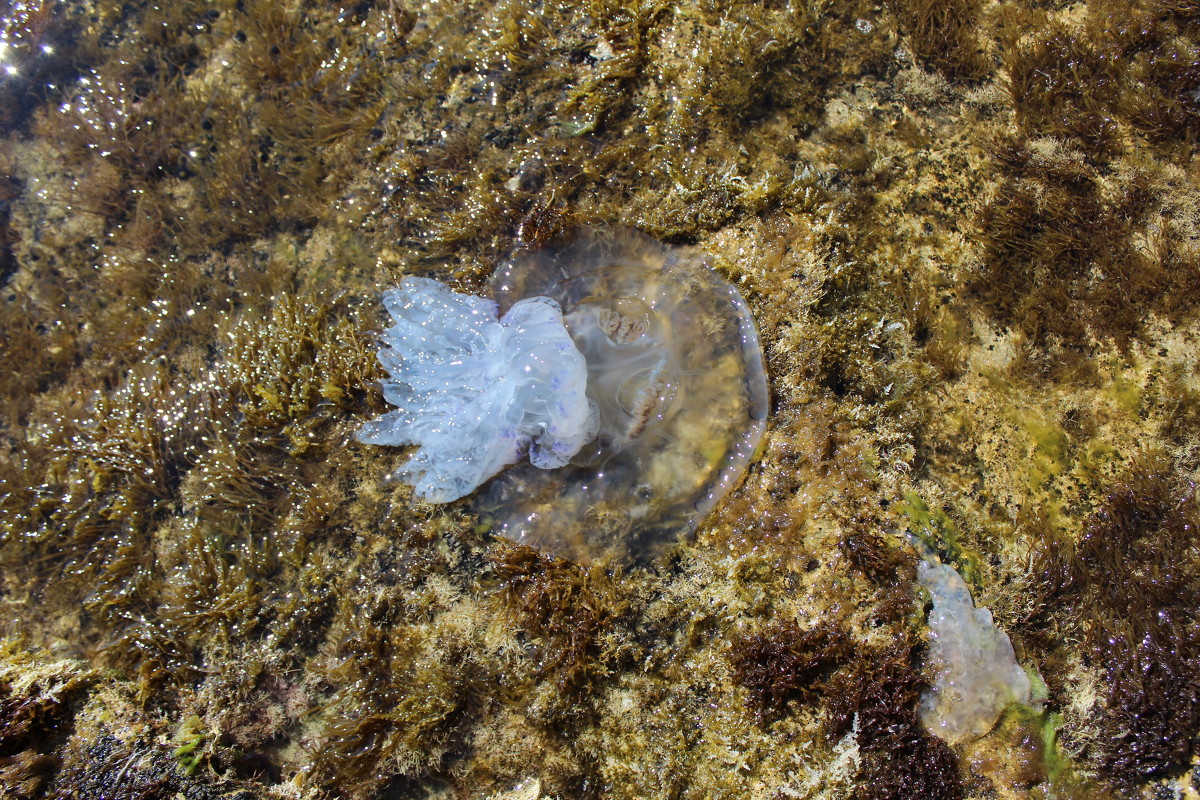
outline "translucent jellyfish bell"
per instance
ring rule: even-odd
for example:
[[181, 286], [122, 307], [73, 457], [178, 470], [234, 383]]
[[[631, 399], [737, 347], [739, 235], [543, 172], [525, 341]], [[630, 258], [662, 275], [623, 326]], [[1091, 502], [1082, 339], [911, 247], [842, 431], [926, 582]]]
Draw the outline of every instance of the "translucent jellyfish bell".
[[562, 308], [568, 331], [587, 363], [587, 396], [599, 410], [599, 434], [560, 469], [542, 470], [525, 463], [507, 469], [476, 493], [473, 507], [497, 533], [541, 550], [583, 562], [602, 557], [652, 559], [692, 530], [743, 474], [761, 439], [770, 403], [756, 325], [740, 293], [708, 266], [698, 249], [670, 247], [629, 229], [593, 229], [535, 251], [519, 254], [497, 270], [490, 287], [502, 313], [527, 297], [548, 296]]

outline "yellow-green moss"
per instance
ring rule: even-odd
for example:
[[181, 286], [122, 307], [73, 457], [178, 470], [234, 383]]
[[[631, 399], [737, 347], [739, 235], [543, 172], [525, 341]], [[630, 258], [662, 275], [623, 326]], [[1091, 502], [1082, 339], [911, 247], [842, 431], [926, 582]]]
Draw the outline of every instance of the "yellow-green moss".
[[[29, 706], [35, 726], [59, 725], [63, 738], [1, 751], [0, 778], [11, 792], [146, 797], [223, 795], [487, 796], [525, 786], [558, 797], [909, 797], [937, 775], [947, 796], [983, 796], [992, 766], [1036, 795], [1138, 790], [1143, 777], [1183, 770], [1192, 718], [1164, 719], [1158, 682], [1133, 680], [1140, 657], [1194, 679], [1194, 665], [1121, 629], [1102, 597], [1101, 571], [1069, 560], [1092, 551], [1114, 507], [1124, 515], [1121, 556], [1152, 570], [1161, 549], [1115, 498], [1123, 491], [1183, 509], [1200, 460], [1200, 388], [1194, 386], [1200, 219], [1194, 160], [1200, 56], [1194, 2], [1052, 4], [841, 0], [785, 3], [525, 2], [323, 4], [258, 0], [143, 5], [86, 0], [27, 4], [1, 22], [15, 70], [0, 88], [0, 597], [0, 634], [24, 634], [0, 658], [27, 679], [70, 653], [70, 692]], [[698, 244], [746, 297], [760, 323], [775, 409], [758, 460], [694, 538], [648, 569], [577, 568], [500, 542], [461, 509], [414, 505], [409, 488], [381, 481], [404, 453], [356, 444], [354, 427], [380, 410], [372, 331], [384, 324], [377, 294], [409, 272], [473, 290], [512, 247], [534, 247], [577, 222], [627, 223], [665, 240]], [[922, 615], [905, 530], [924, 537], [966, 576], [1050, 687], [1045, 717], [1009, 723], [978, 752], [1010, 747], [1013, 759], [953, 754], [916, 724]], [[1086, 689], [1093, 630], [1119, 642], [1121, 688]], [[1069, 749], [1099, 783], [1074, 785], [1053, 755]], [[1195, 546], [1164, 511], [1181, 566]], [[1041, 766], [1017, 769], [1027, 745], [1041, 730]], [[1162, 453], [1161, 481], [1134, 463], [1143, 451]]]

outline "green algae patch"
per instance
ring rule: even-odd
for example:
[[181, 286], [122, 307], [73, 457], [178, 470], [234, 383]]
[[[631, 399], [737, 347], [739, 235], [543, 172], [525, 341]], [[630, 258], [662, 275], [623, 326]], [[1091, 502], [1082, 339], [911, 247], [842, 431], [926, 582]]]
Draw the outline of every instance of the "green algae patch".
[[959, 532], [953, 520], [940, 508], [932, 508], [914, 491], [905, 492], [905, 502], [898, 507], [909, 521], [911, 532], [919, 538], [946, 563], [950, 564], [970, 585], [978, 586], [981, 579], [979, 556], [961, 545]]
[[179, 730], [176, 735], [175, 740], [179, 743], [172, 751], [172, 755], [177, 758], [184, 775], [191, 776], [203, 762], [206, 756], [204, 748], [206, 736], [203, 722], [197, 715], [192, 715], [181, 722]]
[[1027, 474], [1030, 488], [1038, 491], [1048, 489], [1057, 477], [1072, 467], [1073, 463], [1070, 458], [1072, 451], [1070, 440], [1067, 433], [1060, 425], [1029, 408], [1012, 411], [1011, 420], [1027, 436], [1031, 446], [1028, 451]]
[[1122, 375], [1115, 378], [1109, 386], [1108, 393], [1116, 404], [1130, 414], [1137, 414], [1143, 407], [1142, 389], [1137, 382], [1128, 377]]
[[[1132, 796], [1189, 777], [1197, 733], [1195, 507], [1200, 394], [1195, 386], [1200, 188], [1195, 173], [1200, 14], [1192, 2], [1050, 4], [847, 0], [757, 4], [585, 2], [358, 3], [192, 1], [153, 6], [89, 1], [15, 4], [5, 16], [0, 165], [0, 635], [25, 637], [0, 648], [0, 782], [14, 797], [213, 798], [233, 796], [486, 797], [515, 791], [571, 798]], [[394, 464], [352, 441], [352, 430], [383, 411], [373, 350], [379, 288], [419, 274], [477, 293], [507, 252], [538, 248], [578, 223], [633, 226], [662, 241], [700, 248], [747, 300], [761, 333], [773, 405], [770, 423], [747, 475], [688, 541], [641, 569], [571, 565], [498, 542], [463, 505], [435, 510], [376, 478]], [[1045, 716], [1013, 716], [974, 750], [951, 751], [919, 726], [919, 608], [905, 528], [959, 567], [1048, 687]], [[1094, 782], [1075, 785], [1055, 753], [1068, 753]]]
[[1059, 738], [1064, 722], [1061, 714], [1013, 704], [1001, 717], [992, 732], [966, 750], [965, 759], [996, 796], [1006, 798], [1030, 797], [1046, 800], [1077, 800], [1112, 797], [1103, 788], [1081, 774], [1076, 764], [1063, 750]]

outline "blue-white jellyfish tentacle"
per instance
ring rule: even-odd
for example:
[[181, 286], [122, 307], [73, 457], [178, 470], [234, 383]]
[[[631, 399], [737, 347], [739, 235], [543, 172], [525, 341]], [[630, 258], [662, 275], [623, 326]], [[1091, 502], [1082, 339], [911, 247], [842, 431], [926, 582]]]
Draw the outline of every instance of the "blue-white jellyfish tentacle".
[[528, 455], [533, 464], [547, 469], [561, 467], [598, 433], [598, 409], [586, 396], [587, 365], [567, 332], [558, 303], [544, 296], [519, 301], [499, 321], [494, 301], [458, 293], [431, 279], [409, 277], [383, 297], [393, 323], [381, 336], [380, 362], [391, 376], [382, 382], [384, 398], [398, 408], [361, 426], [356, 437], [364, 443], [387, 445], [419, 445], [418, 451], [392, 475], [413, 485], [417, 497], [432, 502], [449, 502], [468, 494], [505, 467]]

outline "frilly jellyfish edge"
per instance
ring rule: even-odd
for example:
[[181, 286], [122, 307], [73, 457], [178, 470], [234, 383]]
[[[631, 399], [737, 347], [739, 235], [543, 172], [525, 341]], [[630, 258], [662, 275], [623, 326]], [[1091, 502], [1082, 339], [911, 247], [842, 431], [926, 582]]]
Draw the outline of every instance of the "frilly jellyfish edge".
[[383, 297], [393, 323], [381, 336], [380, 361], [390, 375], [381, 383], [385, 399], [398, 408], [364, 424], [356, 434], [360, 442], [383, 445], [419, 445], [417, 452], [392, 475], [413, 485], [416, 497], [436, 504], [462, 498], [504, 468], [528, 455], [531, 463], [546, 470], [561, 467], [598, 433], [598, 410], [586, 396], [586, 364], [567, 333], [558, 303], [545, 297], [528, 298], [514, 305], [498, 320], [494, 301], [457, 293], [432, 279], [408, 277]]

